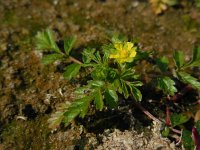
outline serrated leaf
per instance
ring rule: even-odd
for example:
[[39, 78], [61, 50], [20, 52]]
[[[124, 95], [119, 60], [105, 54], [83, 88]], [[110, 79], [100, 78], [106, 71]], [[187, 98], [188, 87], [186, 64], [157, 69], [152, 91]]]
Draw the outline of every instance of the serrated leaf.
[[75, 94], [79, 94], [83, 95], [84, 94], [90, 90], [90, 87], [86, 85], [86, 86], [76, 88], [75, 90]]
[[200, 67], [200, 47], [194, 47], [193, 52], [193, 56], [190, 62], [189, 62], [183, 66], [184, 68], [191, 67], [197, 66], [195, 67]]
[[94, 93], [94, 103], [96, 107], [96, 109], [100, 110], [101, 112], [102, 110], [104, 105], [103, 98], [102, 94], [100, 89], [98, 90]]
[[109, 57], [109, 53], [108, 52], [104, 52], [103, 59], [103, 63], [106, 64], [108, 63]]
[[64, 41], [64, 49], [66, 54], [69, 55], [69, 54], [73, 47], [76, 41], [76, 37], [74, 36], [70, 36], [72, 37], [65, 38]]
[[193, 57], [191, 62], [193, 65], [194, 66], [200, 67], [200, 47], [194, 47], [193, 52]]
[[177, 67], [178, 68], [182, 67], [184, 64], [184, 55], [182, 51], [175, 51], [173, 57], [175, 63]]
[[140, 101], [142, 100], [142, 95], [140, 91], [140, 90], [133, 86], [130, 86], [130, 89], [131, 93], [135, 99], [135, 100]]
[[70, 124], [72, 120], [73, 122], [74, 118], [75, 118], [79, 115], [80, 111], [80, 109], [78, 108], [73, 108], [75, 109], [70, 109], [70, 112], [68, 111], [64, 113], [63, 124], [64, 122], [65, 126], [68, 126], [69, 124], [69, 122]]
[[82, 54], [82, 56], [83, 54], [82, 59], [85, 64], [90, 63], [92, 59], [94, 59], [95, 56], [94, 55], [95, 49], [87, 48], [86, 50], [85, 48]]
[[115, 91], [111, 89], [107, 89], [104, 94], [105, 99], [107, 104], [112, 108], [116, 108], [118, 104], [118, 96], [116, 92], [117, 91]]
[[49, 125], [49, 128], [54, 129], [58, 128], [64, 117], [64, 112], [60, 111], [55, 112], [54, 114], [52, 114], [50, 119], [47, 120], [49, 121], [47, 121]]
[[123, 80], [122, 81], [121, 79], [121, 84], [122, 92], [126, 100], [129, 96], [128, 88], [126, 84]]
[[140, 81], [134, 81], [130, 83], [132, 85], [137, 87], [138, 86], [142, 86], [144, 84]]
[[122, 94], [123, 90], [122, 89], [120, 80], [116, 79], [118, 80], [115, 80], [113, 84], [116, 88], [119, 93]]
[[194, 150], [194, 142], [191, 136], [192, 133], [191, 132], [187, 130], [183, 130], [182, 135], [182, 142], [184, 147], [189, 150]]
[[81, 67], [81, 65], [80, 64], [76, 64], [74, 63], [70, 65], [65, 68], [65, 71], [63, 75], [65, 79], [70, 80], [75, 77], [78, 73]]
[[108, 70], [107, 79], [110, 83], [114, 82], [119, 76], [117, 70], [110, 68]]
[[57, 54], [53, 53], [55, 54], [50, 54], [43, 57], [42, 59], [42, 63], [45, 65], [50, 64], [56, 61], [57, 60], [62, 59], [63, 56], [61, 54]]
[[171, 123], [173, 127], [180, 125], [188, 121], [190, 119], [188, 117], [181, 114], [180, 114], [175, 113], [171, 115], [170, 120], [171, 118]]
[[95, 63], [102, 63], [102, 61], [99, 51], [98, 51], [93, 55], [95, 56], [93, 60], [97, 62]]
[[116, 51], [116, 50], [113, 44], [106, 44], [108, 45], [103, 45], [102, 47], [104, 55], [105, 53], [107, 58], [108, 56], [107, 60], [109, 57], [110, 53], [115, 53]]
[[91, 80], [93, 81], [89, 81], [88, 84], [89, 85], [92, 87], [98, 87], [98, 88], [103, 86], [105, 83], [104, 81], [96, 80]]
[[200, 90], [200, 82], [198, 82], [198, 80], [194, 77], [193, 77], [189, 74], [185, 72], [178, 72], [177, 75], [178, 73], [178, 77], [183, 83], [191, 85], [194, 89]]
[[135, 78], [135, 70], [131, 69], [131, 68], [127, 69], [119, 76], [124, 80], [128, 80], [134, 78]]
[[58, 110], [54, 113], [50, 115], [52, 116], [48, 119], [49, 128], [53, 129], [58, 128], [64, 117], [64, 114], [67, 109], [68, 108], [70, 104], [68, 103], [62, 103], [58, 105], [59, 106], [55, 108]]
[[66, 126], [67, 126], [79, 115], [80, 117], [84, 117], [86, 115], [89, 105], [91, 101], [94, 97], [93, 95], [88, 95], [90, 96], [86, 96], [82, 98], [75, 100], [70, 106], [65, 109], [64, 116], [63, 120], [62, 120], [65, 125]]
[[171, 78], [167, 77], [161, 77], [157, 79], [157, 87], [162, 90], [165, 94], [174, 95], [177, 90], [175, 86], [175, 83]]
[[164, 57], [159, 58], [156, 60], [156, 64], [157, 64], [160, 70], [164, 72], [167, 71], [169, 62], [167, 57], [163, 56]]
[[43, 32], [38, 32], [36, 36], [36, 45], [38, 50], [53, 50], [58, 53], [62, 53], [61, 52], [57, 45], [53, 36], [53, 34], [51, 30], [49, 29], [48, 29]]
[[80, 112], [79, 117], [84, 118], [88, 111], [89, 106], [89, 102], [88, 104], [82, 105], [83, 106], [79, 109], [81, 109]]
[[106, 68], [103, 66], [98, 65], [98, 67], [97, 65], [93, 71], [92, 71], [91, 75], [94, 81], [95, 80], [105, 80], [107, 76], [108, 71], [107, 68]]

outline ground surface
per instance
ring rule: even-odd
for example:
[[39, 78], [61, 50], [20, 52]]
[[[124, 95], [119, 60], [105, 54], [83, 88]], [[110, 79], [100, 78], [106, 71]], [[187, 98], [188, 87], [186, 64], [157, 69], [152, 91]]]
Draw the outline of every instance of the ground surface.
[[[156, 16], [153, 12], [151, 7], [147, 1], [123, 0], [47, 0], [41, 1], [35, 0], [9, 0], [0, 2], [0, 101], [0, 149], [6, 150], [15, 149], [57, 149], [61, 150], [68, 149], [175, 149], [174, 144], [168, 140], [160, 138], [158, 130], [159, 125], [150, 127], [144, 126], [139, 122], [140, 130], [130, 129], [129, 125], [119, 126], [114, 130], [112, 125], [106, 132], [103, 127], [102, 132], [97, 132], [96, 128], [81, 126], [82, 122], [88, 126], [82, 119], [65, 130], [52, 133], [48, 127], [47, 120], [60, 102], [73, 100], [73, 89], [78, 85], [75, 83], [69, 83], [63, 79], [60, 69], [56, 65], [44, 66], [40, 63], [41, 53], [35, 51], [34, 38], [37, 32], [47, 28], [53, 29], [57, 34], [58, 40], [70, 35], [76, 35], [78, 40], [74, 49], [78, 52], [88, 45], [96, 47], [105, 42], [108, 34], [116, 31], [129, 37], [136, 37], [143, 49], [148, 50], [154, 49], [167, 56], [174, 50], [181, 50], [187, 54], [191, 54], [194, 44], [200, 44], [200, 10], [190, 6], [170, 8], [160, 16]], [[147, 128], [149, 134], [147, 136], [141, 128]], [[122, 121], [124, 116], [119, 116], [121, 117]]]

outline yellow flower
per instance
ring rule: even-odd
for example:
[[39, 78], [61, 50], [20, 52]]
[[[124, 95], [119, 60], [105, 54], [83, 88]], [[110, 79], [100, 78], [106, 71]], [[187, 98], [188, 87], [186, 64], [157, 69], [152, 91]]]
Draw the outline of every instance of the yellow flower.
[[115, 43], [114, 46], [116, 50], [116, 53], [110, 54], [109, 58], [117, 59], [115, 60], [119, 63], [132, 62], [134, 58], [136, 55], [136, 47], [134, 47], [133, 43], [129, 42], [126, 42], [122, 43]]

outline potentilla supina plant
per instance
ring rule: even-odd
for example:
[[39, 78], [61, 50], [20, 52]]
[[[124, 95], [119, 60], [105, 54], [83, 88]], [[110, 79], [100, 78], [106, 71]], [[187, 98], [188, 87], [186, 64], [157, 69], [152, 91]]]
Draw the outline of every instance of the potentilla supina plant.
[[137, 47], [136, 48], [132, 42], [122, 42], [118, 43], [114, 43], [114, 46], [115, 50], [112, 54], [112, 51], [109, 57], [109, 58], [114, 59], [119, 63], [132, 62], [137, 53], [136, 51]]
[[[67, 100], [59, 105], [57, 105], [57, 111], [51, 115], [51, 117], [48, 121], [50, 128], [55, 129], [66, 126], [73, 122], [74, 119], [78, 117], [85, 118], [91, 107], [99, 111], [103, 111], [109, 109], [116, 109], [120, 107], [120, 100], [131, 99], [134, 105], [150, 118], [159, 123], [163, 123], [164, 128], [161, 132], [162, 136], [167, 137], [169, 136], [170, 131], [181, 135], [181, 140], [186, 148], [194, 149], [194, 145], [198, 150], [199, 144], [197, 136], [199, 135], [200, 127], [200, 120], [195, 124], [192, 132], [187, 130], [180, 131], [173, 128], [177, 126], [179, 128], [190, 119], [182, 114], [172, 113], [174, 114], [167, 114], [167, 121], [165, 122], [156, 118], [138, 102], [142, 101], [142, 94], [139, 87], [143, 85], [143, 83], [140, 79], [140, 71], [138, 75], [136, 67], [141, 61], [148, 60], [153, 60], [152, 66], [153, 68], [157, 67], [156, 77], [148, 77], [152, 80], [151, 82], [155, 88], [163, 92], [164, 97], [162, 97], [163, 105], [165, 101], [169, 100], [171, 104], [172, 100], [178, 98], [171, 98], [178, 96], [176, 95], [183, 92], [178, 92], [176, 83], [182, 83], [199, 91], [200, 89], [200, 84], [199, 79], [194, 77], [188, 73], [186, 69], [200, 66], [200, 47], [194, 47], [192, 57], [189, 61], [185, 61], [185, 57], [182, 51], [175, 51], [173, 55], [174, 65], [173, 70], [169, 68], [169, 61], [166, 56], [159, 57], [151, 55], [153, 51], [146, 52], [137, 47], [137, 43], [131, 42], [127, 42], [127, 39], [119, 36], [113, 36], [110, 43], [103, 45], [101, 49], [97, 50], [92, 48], [87, 48], [83, 50], [81, 60], [76, 59], [76, 56], [70, 55], [76, 40], [76, 36], [68, 37], [64, 39], [63, 51], [58, 45], [54, 38], [53, 32], [48, 29], [46, 31], [38, 33], [36, 37], [37, 47], [38, 50], [51, 52], [46, 54], [42, 58], [43, 64], [48, 65], [58, 60], [67, 64], [64, 68], [63, 76], [67, 81], [73, 79], [78, 82], [80, 78], [76, 80], [77, 75], [79, 74], [81, 70], [85, 72], [89, 71], [85, 77], [84, 82], [87, 78], [87, 81], [74, 91], [75, 99], [73, 102]], [[193, 134], [194, 140], [193, 142], [191, 136]], [[168, 108], [168, 103], [166, 102], [166, 108]], [[167, 113], [171, 112], [167, 109]], [[174, 80], [176, 77], [176, 82]]]

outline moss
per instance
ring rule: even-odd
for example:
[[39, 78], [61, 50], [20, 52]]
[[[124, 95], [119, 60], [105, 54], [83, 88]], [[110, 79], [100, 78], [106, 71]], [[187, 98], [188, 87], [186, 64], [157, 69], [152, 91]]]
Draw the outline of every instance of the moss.
[[18, 120], [14, 120], [10, 123], [5, 126], [1, 136], [3, 137], [4, 145], [5, 149], [12, 147], [12, 149], [14, 145], [15, 149], [49, 149], [49, 146], [48, 139], [50, 131], [47, 126], [47, 116], [37, 117], [37, 121], [35, 120], [28, 121]]
[[14, 11], [10, 10], [5, 10], [4, 15], [4, 17], [2, 23], [7, 24], [18, 24], [18, 19]]

